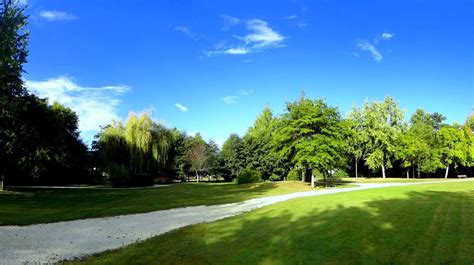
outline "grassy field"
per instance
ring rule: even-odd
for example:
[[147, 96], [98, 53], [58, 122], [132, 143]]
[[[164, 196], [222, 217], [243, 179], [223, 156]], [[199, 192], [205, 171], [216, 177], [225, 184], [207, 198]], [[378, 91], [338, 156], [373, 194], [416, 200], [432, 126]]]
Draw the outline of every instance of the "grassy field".
[[474, 182], [433, 184], [378, 189], [298, 199], [270, 206], [242, 215], [207, 224], [196, 225], [173, 231], [164, 235], [114, 251], [108, 252], [77, 262], [89, 264], [261, 264], [474, 264]]
[[0, 225], [24, 225], [98, 217], [147, 212], [158, 210], [188, 206], [222, 204], [242, 201], [258, 197], [289, 193], [297, 191], [311, 190], [308, 183], [294, 182], [267, 183], [240, 185], [230, 184], [181, 184], [160, 188], [122, 189], [54, 189], [20, 190], [16, 192], [0, 192]]
[[385, 178], [387, 179], [379, 178], [343, 178], [342, 180], [346, 182], [357, 183], [402, 183], [423, 182], [432, 182], [441, 181], [452, 180], [454, 179], [434, 178], [423, 178], [417, 179], [409, 178], [411, 179], [403, 178]]

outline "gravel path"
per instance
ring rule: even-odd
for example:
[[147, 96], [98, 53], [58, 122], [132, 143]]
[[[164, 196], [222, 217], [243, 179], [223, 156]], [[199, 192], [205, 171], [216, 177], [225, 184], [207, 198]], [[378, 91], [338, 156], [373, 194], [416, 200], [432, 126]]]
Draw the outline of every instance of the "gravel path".
[[77, 258], [118, 248], [150, 238], [178, 228], [195, 224], [214, 221], [246, 212], [269, 205], [297, 198], [378, 188], [436, 183], [444, 183], [444, 181], [436, 182], [406, 183], [360, 184], [356, 187], [308, 191], [253, 199], [238, 203], [210, 206], [200, 206], [165, 210], [147, 213], [103, 218], [98, 218], [20, 227], [16, 226], [0, 226], [0, 264], [37, 263], [52, 263], [64, 260]]

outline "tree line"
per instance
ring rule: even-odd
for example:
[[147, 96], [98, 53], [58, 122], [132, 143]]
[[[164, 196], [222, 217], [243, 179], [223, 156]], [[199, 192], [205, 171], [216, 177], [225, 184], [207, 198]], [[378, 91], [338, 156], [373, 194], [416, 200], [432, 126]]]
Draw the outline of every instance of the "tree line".
[[322, 178], [325, 182], [338, 177], [354, 176], [409, 177], [447, 177], [462, 173], [472, 175], [474, 166], [474, 115], [470, 115], [463, 124], [445, 124], [446, 117], [439, 113], [428, 113], [421, 109], [416, 110], [408, 121], [404, 121], [404, 113], [392, 97], [388, 97], [383, 101], [367, 101], [361, 106], [355, 107], [347, 116], [343, 116], [338, 108], [330, 105], [324, 100], [313, 100], [302, 94], [298, 100], [286, 104], [285, 112], [277, 116], [267, 106], [243, 136], [231, 134], [220, 149], [214, 141], [205, 141], [200, 134], [190, 135], [175, 128], [171, 129], [153, 121], [148, 113], [131, 113], [125, 122], [116, 121], [101, 128], [89, 150], [79, 137], [78, 116], [69, 108], [36, 96], [28, 92], [23, 83], [24, 65], [27, 61], [29, 33], [26, 29], [27, 18], [22, 7], [12, 0], [1, 0], [0, 5], [0, 103], [0, 176], [8, 185], [21, 184], [70, 184], [74, 183], [109, 182], [115, 186], [139, 186], [175, 180], [185, 181], [206, 179], [228, 181], [242, 177], [240, 181], [279, 180], [301, 180], [314, 182], [315, 178]]

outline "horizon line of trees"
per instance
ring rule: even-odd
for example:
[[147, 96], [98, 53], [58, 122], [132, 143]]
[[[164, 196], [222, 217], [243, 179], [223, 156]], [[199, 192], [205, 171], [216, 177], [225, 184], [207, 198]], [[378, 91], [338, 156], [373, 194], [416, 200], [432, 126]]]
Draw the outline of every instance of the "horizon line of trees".
[[309, 181], [314, 184], [316, 176], [325, 180], [339, 176], [403, 176], [412, 177], [433, 176], [448, 177], [461, 172], [472, 176], [474, 165], [474, 114], [470, 115], [464, 124], [444, 124], [445, 117], [438, 113], [427, 113], [421, 109], [417, 110], [407, 122], [403, 120], [403, 113], [394, 99], [389, 96], [383, 101], [365, 102], [362, 106], [356, 107], [347, 117], [343, 117], [338, 108], [327, 104], [325, 100], [311, 100], [303, 94], [297, 101], [287, 103], [285, 112], [277, 117], [267, 106], [243, 137], [232, 133], [220, 149], [214, 141], [206, 142], [200, 134], [191, 136], [175, 128], [171, 129], [153, 121], [147, 113], [132, 113], [124, 123], [116, 121], [102, 128], [89, 151], [80, 138], [78, 127], [78, 116], [70, 109], [57, 103], [50, 104], [47, 99], [41, 99], [28, 92], [23, 83], [23, 65], [27, 62], [29, 33], [26, 29], [27, 21], [23, 8], [14, 0], [0, 0], [0, 103], [0, 190], [5, 182], [9, 185], [20, 184], [64, 184], [100, 182], [108, 181], [116, 186], [151, 185], [154, 181], [189, 180], [191, 175], [199, 182], [202, 176], [231, 182], [242, 174], [248, 179], [277, 181], [287, 179]]

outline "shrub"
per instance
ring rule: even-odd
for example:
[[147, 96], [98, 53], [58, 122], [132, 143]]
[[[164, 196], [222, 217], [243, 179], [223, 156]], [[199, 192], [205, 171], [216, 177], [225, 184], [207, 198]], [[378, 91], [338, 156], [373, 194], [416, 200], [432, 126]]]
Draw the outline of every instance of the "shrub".
[[115, 164], [116, 163], [110, 163], [106, 166], [105, 170], [108, 176], [108, 180], [111, 186], [114, 187], [126, 187], [129, 185], [130, 179], [129, 173], [127, 168], [123, 166]]
[[287, 180], [292, 181], [301, 180], [301, 170], [295, 168], [293, 169], [289, 172], [287, 176]]
[[254, 183], [261, 182], [262, 180], [261, 173], [255, 170], [249, 169], [245, 169], [239, 174], [236, 180], [236, 183], [239, 184]]
[[344, 178], [349, 176], [349, 174], [343, 170], [339, 169], [337, 169], [333, 175], [333, 177], [338, 178]]
[[272, 174], [269, 179], [271, 181], [279, 181], [283, 179], [279, 176], [280, 175]]

